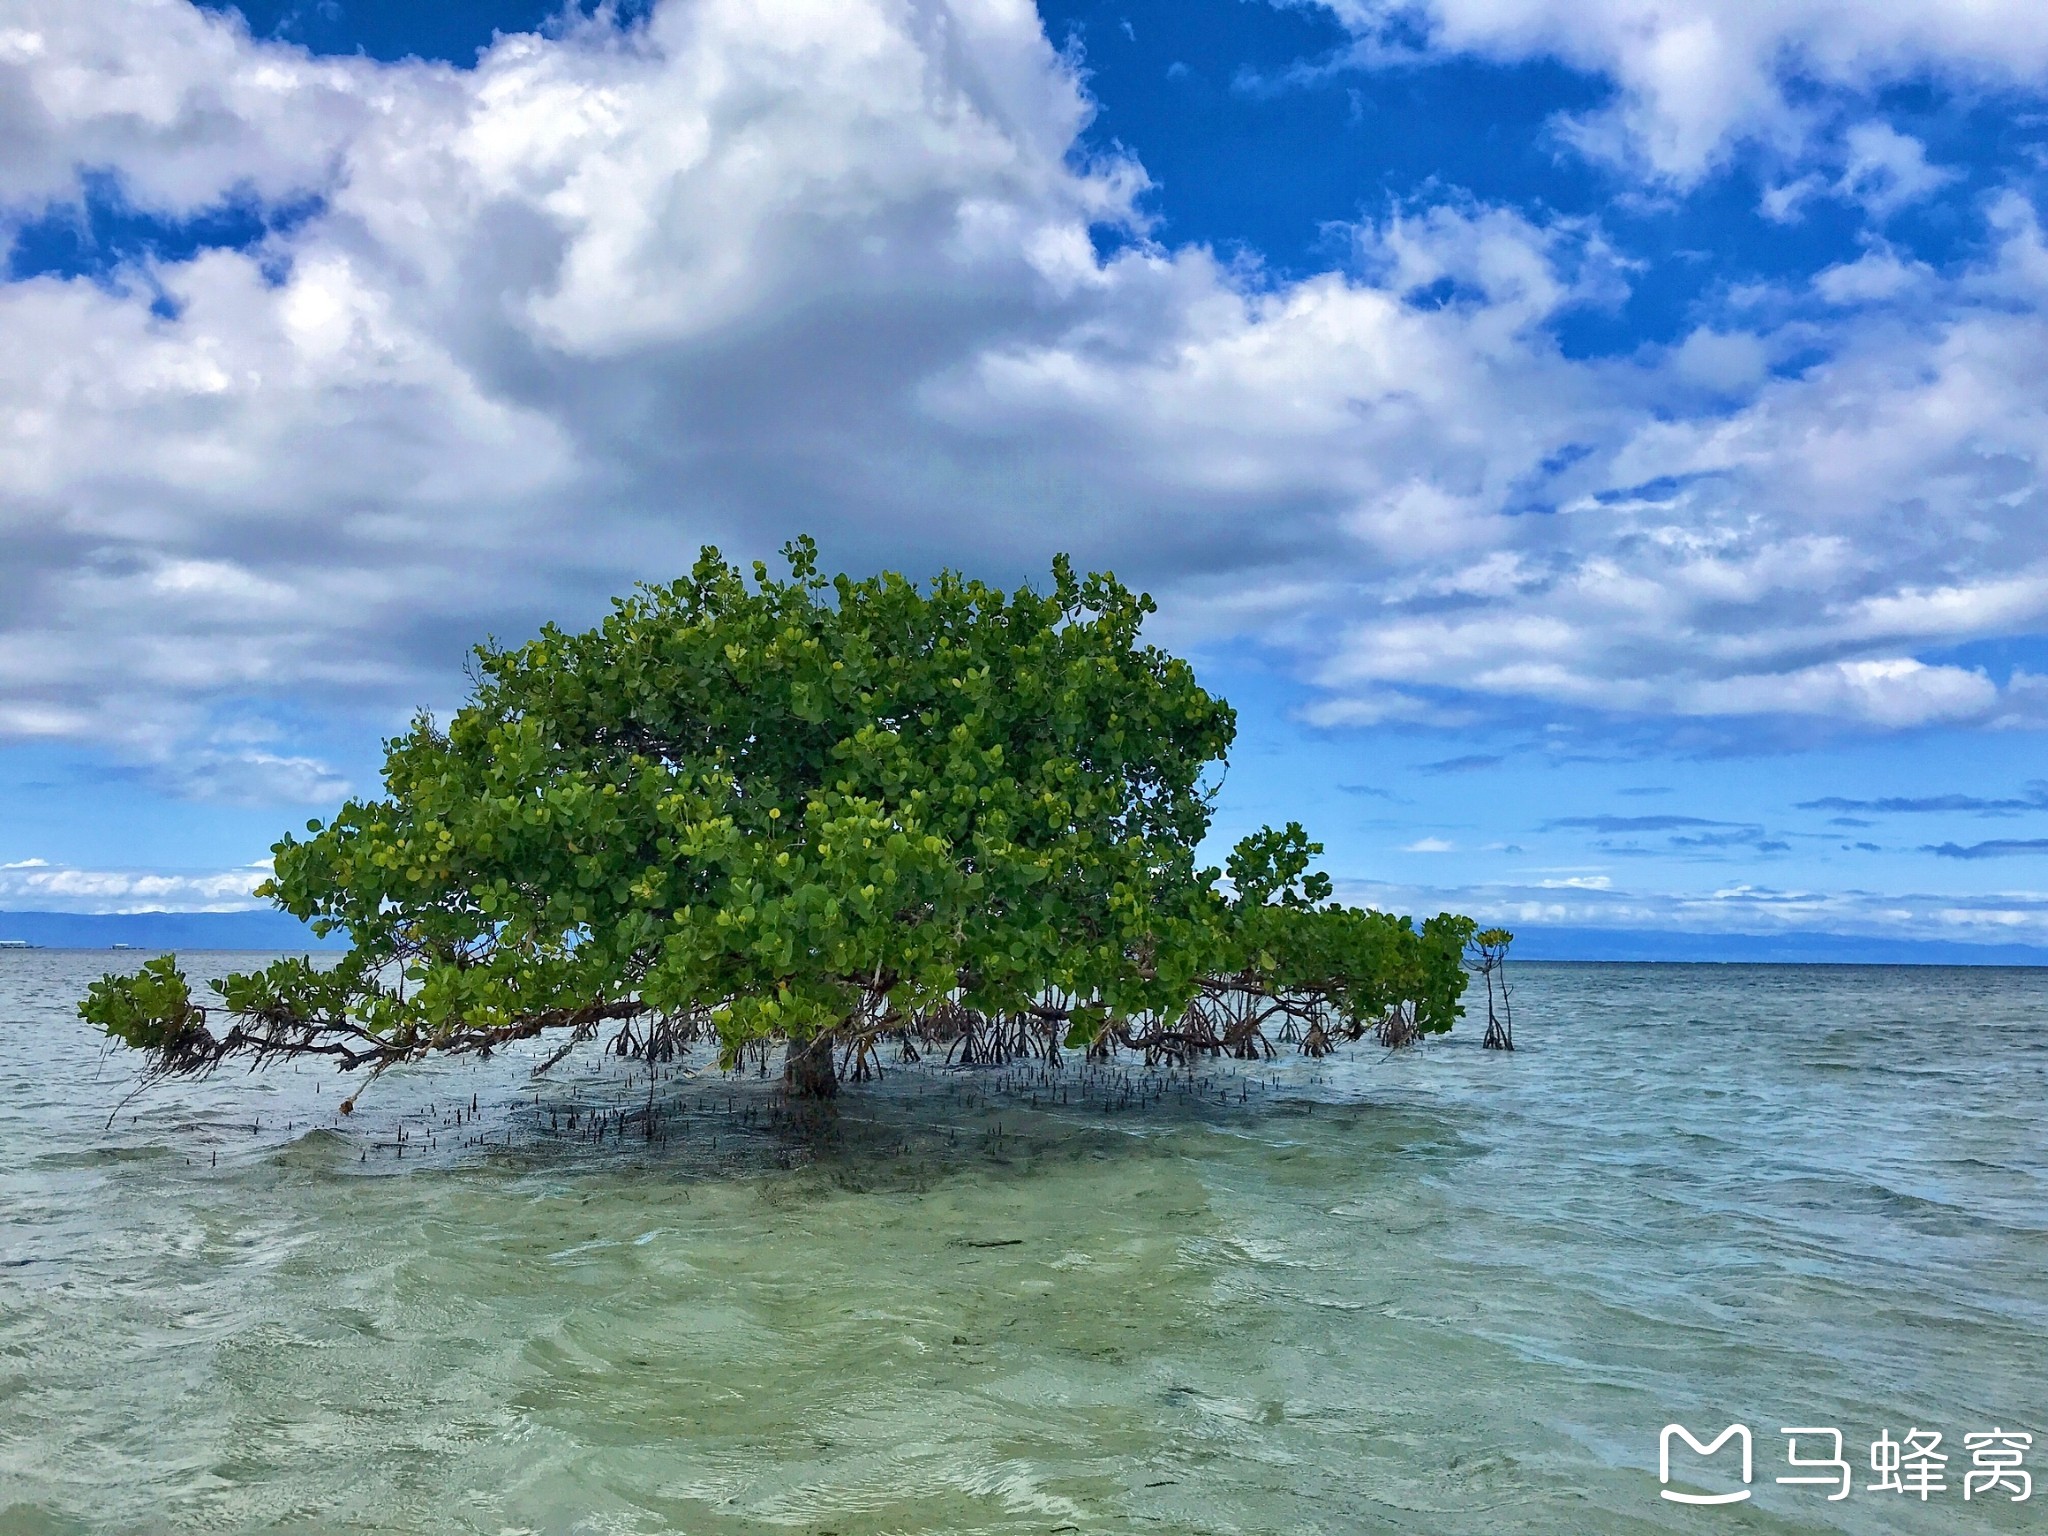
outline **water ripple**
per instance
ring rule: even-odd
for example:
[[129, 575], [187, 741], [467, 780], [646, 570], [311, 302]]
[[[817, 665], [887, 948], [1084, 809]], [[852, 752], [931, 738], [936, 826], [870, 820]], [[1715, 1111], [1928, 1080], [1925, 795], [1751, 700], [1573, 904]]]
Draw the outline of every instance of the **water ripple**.
[[1780, 1423], [1839, 1424], [1856, 1454], [1879, 1429], [2048, 1428], [2037, 1341], [2048, 1324], [2048, 973], [1769, 967], [1525, 967], [1517, 1004], [1524, 1050], [1504, 1059], [1460, 1038], [1409, 1054], [1224, 1066], [1193, 1084], [1149, 1082], [1122, 1108], [1025, 1073], [902, 1070], [849, 1094], [829, 1127], [790, 1125], [763, 1080], [581, 1064], [537, 1089], [518, 1059], [392, 1073], [346, 1122], [334, 1078], [308, 1069], [159, 1087], [106, 1120], [127, 1085], [69, 1013], [101, 955], [0, 955], [0, 1536], [59, 1531], [853, 1532], [1644, 1532], [1703, 1528], [1655, 1495], [1656, 1430], [1671, 1419], [1757, 1429], [1757, 1499], [1718, 1523], [1742, 1531], [2021, 1530], [2013, 1508], [1859, 1494], [1839, 1505], [1769, 1482]]

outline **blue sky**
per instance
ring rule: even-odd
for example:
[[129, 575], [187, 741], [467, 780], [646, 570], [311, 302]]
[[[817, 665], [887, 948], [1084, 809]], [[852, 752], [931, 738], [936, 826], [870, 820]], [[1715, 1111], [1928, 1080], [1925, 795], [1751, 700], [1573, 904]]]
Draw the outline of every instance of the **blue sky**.
[[2048, 541], [2042, 521], [2048, 428], [2048, 12], [2019, 0], [1842, 8], [1828, 0], [1144, 0], [664, 1], [585, 14], [526, 4], [63, 4], [25, 0], [0, 27], [0, 231], [9, 251], [0, 294], [0, 908], [233, 907], [276, 833], [375, 783], [376, 743], [417, 707], [456, 704], [466, 643], [599, 614], [607, 594], [678, 571], [705, 540], [751, 557], [809, 530], [839, 564], [1031, 578], [1062, 548], [1156, 592], [1162, 639], [1189, 652], [1242, 716], [1218, 834], [1299, 816], [1349, 894], [1410, 909], [1453, 905], [1518, 924], [2048, 944]]

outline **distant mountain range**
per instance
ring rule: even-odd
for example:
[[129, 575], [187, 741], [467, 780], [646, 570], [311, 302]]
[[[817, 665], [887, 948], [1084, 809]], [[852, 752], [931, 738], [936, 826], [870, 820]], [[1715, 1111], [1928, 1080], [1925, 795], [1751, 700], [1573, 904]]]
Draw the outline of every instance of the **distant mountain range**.
[[[1815, 934], [1743, 935], [1598, 928], [1519, 927], [1512, 956], [1519, 960], [1981, 965], [2048, 966], [2048, 948], [2018, 944], [1986, 944]], [[42, 912], [0, 912], [0, 942], [17, 941], [46, 948], [103, 949], [125, 946], [140, 950], [334, 950], [346, 947], [338, 938], [320, 941], [292, 917], [273, 909], [225, 913], [146, 913], [91, 915]]]
[[44, 912], [0, 912], [0, 943], [17, 940], [40, 948], [109, 949], [120, 946], [152, 951], [165, 949], [274, 951], [345, 948], [341, 939], [317, 940], [306, 926], [284, 913], [269, 909], [220, 913], [151, 912], [99, 915]]
[[1763, 963], [2048, 966], [2048, 948], [2022, 944], [1978, 944], [1938, 940], [1917, 940], [1806, 933], [1761, 935], [1594, 928], [1518, 926], [1511, 957], [1519, 960]]

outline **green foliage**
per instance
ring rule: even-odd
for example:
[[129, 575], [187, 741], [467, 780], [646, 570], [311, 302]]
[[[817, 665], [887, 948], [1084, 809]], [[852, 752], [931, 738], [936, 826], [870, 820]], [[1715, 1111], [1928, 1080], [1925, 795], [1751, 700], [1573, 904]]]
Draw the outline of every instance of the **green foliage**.
[[1493, 927], [1473, 934], [1467, 942], [1466, 965], [1482, 979], [1487, 1001], [1487, 1027], [1481, 1043], [1488, 1049], [1513, 1050], [1511, 989], [1504, 965], [1515, 935], [1503, 928]]
[[128, 1047], [147, 1050], [162, 1050], [203, 1020], [203, 1014], [193, 1005], [189, 984], [177, 967], [174, 956], [164, 955], [146, 961], [138, 972], [130, 976], [109, 975], [91, 985], [78, 1010], [85, 1020]]
[[[1151, 599], [1057, 560], [1050, 591], [1004, 591], [946, 572], [922, 589], [898, 576], [821, 578], [811, 542], [788, 547], [786, 580], [755, 564], [752, 581], [708, 547], [686, 579], [619, 600], [599, 627], [476, 652], [475, 695], [443, 731], [424, 715], [387, 747], [384, 798], [356, 801], [277, 845], [269, 898], [323, 932], [346, 932], [351, 952], [329, 971], [295, 960], [217, 983], [238, 1029], [216, 1052], [326, 1052], [348, 1067], [623, 1020], [620, 1048], [709, 1033], [729, 1060], [754, 1041], [918, 1029], [937, 1019], [1036, 1019], [1057, 1046], [1140, 1042], [1225, 986], [1286, 996], [1356, 1029], [1406, 1003], [1423, 1029], [1446, 1029], [1458, 1014], [1469, 919], [1441, 916], [1422, 924], [1337, 905], [1300, 825], [1247, 837], [1228, 858], [1229, 892], [1195, 857], [1210, 820], [1210, 779], [1234, 736], [1233, 711], [1199, 687], [1187, 663], [1139, 640]], [[203, 1023], [172, 964], [95, 984], [80, 1012], [116, 1038], [149, 1050]]]

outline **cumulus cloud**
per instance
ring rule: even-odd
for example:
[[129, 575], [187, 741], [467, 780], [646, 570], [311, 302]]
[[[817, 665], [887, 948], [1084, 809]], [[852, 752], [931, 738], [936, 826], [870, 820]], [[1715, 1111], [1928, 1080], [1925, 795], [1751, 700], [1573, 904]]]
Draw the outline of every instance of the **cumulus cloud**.
[[1701, 681], [1688, 689], [1679, 707], [1689, 713], [1730, 714], [1788, 713], [1845, 716], [1887, 726], [1914, 726], [1940, 721], [1981, 718], [1997, 701], [1997, 688], [1983, 673], [1955, 666], [1927, 666], [1907, 656], [1878, 659], [1835, 662], [1766, 675], [1742, 675]]
[[[1737, 142], [1750, 139], [1788, 150], [1802, 144], [1816, 124], [1812, 86], [1865, 94], [1889, 84], [1931, 78], [1972, 86], [2036, 88], [2048, 63], [2048, 13], [2031, 0], [1978, 0], [1963, 6], [1940, 0], [1771, 0], [1321, 0], [1365, 41], [1365, 57], [1465, 55], [1507, 62], [1546, 57], [1614, 82], [1617, 98], [1610, 107], [1564, 125], [1582, 147], [1679, 182], [1693, 182], [1724, 160]], [[1892, 141], [1904, 137], [1879, 124], [1851, 149], [1854, 179], [1882, 199], [1914, 195], [1929, 173], [1924, 162]]]
[[207, 703], [304, 691], [391, 701], [457, 660], [460, 640], [566, 609], [574, 616], [632, 579], [675, 575], [705, 537], [769, 547], [806, 525], [837, 533], [842, 550], [924, 548], [1005, 477], [1000, 454], [949, 455], [910, 398], [923, 379], [1076, 285], [1100, 284], [1088, 226], [1126, 216], [1134, 172], [1068, 161], [1088, 108], [1025, 3], [666, 6], [635, 33], [592, 23], [557, 39], [507, 38], [471, 74], [422, 64], [318, 63], [180, 2], [135, 0], [118, 19], [52, 3], [17, 7], [7, 57], [36, 150], [2, 189], [22, 218], [68, 191], [80, 166], [111, 166], [135, 202], [179, 218], [232, 193], [323, 198], [321, 213], [289, 239], [155, 267], [144, 286], [44, 279], [0, 287], [0, 406], [9, 564], [0, 582], [0, 729], [123, 739], [154, 750], [196, 728]]
[[65, 198], [75, 191], [81, 168], [118, 167], [130, 197], [146, 209], [177, 210], [212, 204], [239, 193], [276, 200], [325, 183], [373, 110], [369, 100], [385, 70], [364, 60], [315, 59], [293, 48], [252, 49], [240, 17], [172, 0], [124, 0], [116, 8], [94, 11], [52, 4], [12, 5], [0, 23], [0, 132], [9, 148], [0, 162], [0, 200], [17, 207]]
[[[1771, 220], [1784, 223], [1797, 222], [1813, 198], [1830, 197], [1858, 206], [1877, 225], [1961, 178], [1961, 172], [1928, 161], [1925, 143], [1879, 120], [1867, 120], [1853, 125], [1825, 153], [1841, 167], [1833, 176], [1811, 172], [1767, 189], [1760, 202], [1760, 211]], [[1838, 275], [1837, 282], [1852, 281], [1856, 268]], [[1878, 280], [1876, 270], [1866, 274], [1866, 281]]]
[[32, 859], [0, 866], [0, 909], [94, 913], [161, 911], [239, 911], [262, 907], [252, 892], [270, 874], [268, 864], [221, 871], [178, 871], [75, 868]]
[[1958, 178], [1959, 172], [1929, 164], [1923, 142], [1880, 121], [1855, 124], [1845, 135], [1845, 165], [1837, 188], [1880, 220], [1921, 199]]
[[[1824, 360], [1762, 382], [1732, 409], [1692, 409], [1664, 419], [1589, 406], [1579, 422], [1582, 450], [1545, 487], [1552, 514], [1489, 525], [1490, 589], [1469, 593], [1447, 578], [1380, 585], [1320, 669], [1328, 687], [1376, 699], [1421, 686], [1547, 700], [1561, 707], [1688, 716], [1770, 715], [1860, 722], [1880, 730], [2006, 718], [2030, 706], [2023, 675], [2005, 692], [1982, 671], [1918, 658], [1916, 650], [1994, 634], [2031, 633], [2048, 613], [2048, 579], [2035, 529], [2044, 497], [2037, 456], [2048, 435], [2048, 404], [2030, 359], [2047, 339], [2036, 272], [2039, 232], [2031, 216], [2017, 219], [1986, 266], [1952, 286], [1944, 304], [1893, 309], [1881, 320], [1832, 332]], [[1654, 401], [1662, 389], [1656, 373], [1636, 373], [1629, 386]], [[1612, 384], [1617, 365], [1580, 371]]]
[[1930, 282], [1934, 274], [1926, 264], [1904, 260], [1889, 248], [1873, 248], [1853, 262], [1835, 264], [1819, 272], [1813, 280], [1815, 291], [1830, 304], [1844, 306], [1879, 303], [1897, 298]]
[[[2035, 692], [1920, 652], [2034, 630], [2048, 611], [2048, 567], [2039, 554], [2048, 264], [2033, 208], [2015, 194], [1990, 207], [1985, 260], [1962, 274], [1842, 272], [1819, 315], [1715, 317], [1672, 345], [1618, 360], [1568, 357], [1555, 337], [1572, 312], [1611, 304], [1630, 276], [1597, 227], [1449, 198], [1361, 220], [1342, 269], [1282, 283], [1147, 236], [1139, 165], [1082, 151], [1089, 99], [1026, 0], [665, 3], [627, 30], [601, 20], [496, 42], [474, 69], [312, 58], [177, 0], [121, 0], [110, 10], [19, 0], [0, 36], [0, 98], [21, 151], [0, 174], [0, 201], [18, 223], [77, 193], [82, 167], [110, 172], [135, 204], [175, 221], [235, 198], [311, 200], [314, 211], [247, 250], [215, 249], [97, 281], [45, 277], [0, 287], [0, 733], [123, 744], [207, 798], [317, 799], [340, 792], [333, 770], [289, 746], [222, 747], [220, 722], [285, 699], [387, 712], [447, 699], [465, 641], [590, 616], [631, 580], [674, 576], [707, 538], [755, 555], [808, 528], [835, 562], [1035, 573], [1062, 547], [1163, 591], [1165, 639], [1256, 636], [1321, 688], [1306, 710], [1320, 724], [1465, 723], [1498, 711], [1590, 712], [1668, 722], [1763, 715], [1875, 730], [2037, 720]], [[1677, 174], [1782, 110], [1776, 59], [1825, 79], [2016, 69], [2041, 27], [2015, 9], [1995, 51], [1913, 7], [1837, 13], [1817, 7], [1643, 6], [1631, 32], [1611, 10], [1437, 0], [1426, 17], [1439, 46], [1503, 54], [1547, 49], [1617, 73], [1653, 157]], [[1866, 135], [1862, 196], [1920, 196], [1938, 173], [1894, 139]]]

